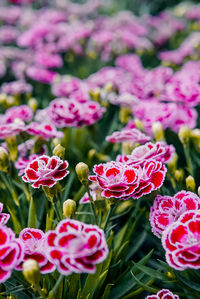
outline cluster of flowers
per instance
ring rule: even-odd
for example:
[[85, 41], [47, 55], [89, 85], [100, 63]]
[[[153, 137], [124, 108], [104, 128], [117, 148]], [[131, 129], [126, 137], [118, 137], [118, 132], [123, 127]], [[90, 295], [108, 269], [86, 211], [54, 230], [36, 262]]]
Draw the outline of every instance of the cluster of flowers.
[[[54, 230], [49, 231], [46, 233], [39, 229], [29, 228], [24, 228], [20, 233], [18, 238], [16, 238], [15, 233], [5, 225], [9, 218], [9, 214], [1, 213], [0, 216], [0, 258], [1, 262], [0, 269], [0, 282], [3, 283], [11, 276], [13, 270], [22, 270], [23, 262], [29, 259], [37, 261], [42, 274], [52, 273], [56, 268], [62, 275], [68, 275], [72, 273], [94, 273], [96, 264], [100, 263], [106, 259], [108, 251], [104, 233], [100, 228], [95, 225], [88, 225], [75, 220], [68, 219], [60, 221]], [[3, 207], [1, 203], [1, 212]]]
[[200, 269], [200, 220], [200, 198], [195, 194], [191, 192], [182, 190], [172, 197], [158, 195], [155, 200], [150, 212], [150, 221], [153, 233], [160, 238], [162, 237], [162, 244], [166, 252], [166, 260], [170, 266], [178, 270], [182, 270], [190, 268], [195, 269]]

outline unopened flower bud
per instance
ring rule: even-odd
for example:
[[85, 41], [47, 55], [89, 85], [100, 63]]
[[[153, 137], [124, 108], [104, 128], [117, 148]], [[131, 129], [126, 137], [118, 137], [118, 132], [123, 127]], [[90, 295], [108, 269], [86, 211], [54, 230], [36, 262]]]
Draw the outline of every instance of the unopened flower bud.
[[13, 106], [18, 105], [18, 103], [16, 97], [12, 96], [7, 96], [6, 101], [7, 108], [8, 107], [12, 107]]
[[30, 98], [28, 102], [29, 107], [35, 112], [37, 110], [38, 104], [37, 100], [34, 98]]
[[2, 171], [6, 172], [8, 168], [9, 164], [8, 152], [7, 151], [4, 147], [0, 147], [0, 171]]
[[184, 177], [184, 173], [183, 169], [178, 169], [176, 170], [175, 171], [174, 176], [176, 181], [179, 183], [183, 182]]
[[0, 104], [5, 104], [7, 99], [7, 94], [3, 93], [1, 93], [0, 96]]
[[70, 199], [66, 200], [63, 204], [63, 215], [67, 218], [68, 218], [74, 215], [76, 210], [76, 202], [74, 200]]
[[94, 100], [98, 102], [100, 102], [100, 98], [101, 92], [100, 88], [96, 87], [98, 88], [93, 89], [89, 91], [90, 97]]
[[120, 121], [125, 124], [130, 120], [132, 113], [130, 109], [126, 107], [121, 107], [120, 110], [120, 115], [119, 113], [120, 119]]
[[155, 137], [155, 139], [156, 141], [165, 140], [163, 126], [162, 128], [162, 124], [158, 121], [159, 122], [154, 122], [152, 126], [152, 131]]
[[168, 168], [172, 171], [175, 171], [177, 167], [178, 156], [175, 152], [172, 157], [168, 163], [167, 164]]
[[88, 185], [88, 180], [89, 170], [88, 165], [82, 162], [81, 162], [77, 164], [75, 169], [78, 177], [80, 181], [83, 185]]
[[144, 126], [142, 122], [140, 122], [142, 121], [137, 118], [136, 119], [135, 117], [134, 122], [136, 126], [139, 130], [144, 131]]
[[106, 85], [104, 87], [105, 92], [106, 90], [106, 93], [112, 92], [113, 90], [113, 84], [110, 82], [106, 83]]
[[196, 185], [195, 182], [194, 178], [190, 175], [190, 177], [189, 175], [186, 179], [186, 188], [191, 191], [194, 192], [195, 190]]
[[37, 285], [39, 283], [40, 279], [40, 271], [39, 266], [36, 260], [32, 259], [29, 259], [25, 261], [22, 266], [23, 270], [23, 274], [25, 278], [29, 283], [33, 285]]
[[188, 144], [190, 137], [191, 130], [186, 126], [182, 126], [179, 131], [178, 135], [180, 140], [182, 144]]
[[63, 160], [64, 160], [65, 154], [65, 149], [62, 145], [58, 144], [53, 150], [53, 155], [57, 156]]

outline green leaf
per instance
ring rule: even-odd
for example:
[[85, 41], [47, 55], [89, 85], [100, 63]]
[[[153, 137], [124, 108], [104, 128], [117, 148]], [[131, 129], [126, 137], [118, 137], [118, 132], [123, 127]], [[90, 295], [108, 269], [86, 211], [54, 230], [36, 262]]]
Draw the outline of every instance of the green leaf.
[[109, 299], [110, 298], [109, 294], [110, 296], [110, 291], [111, 287], [115, 284], [107, 284], [103, 294], [102, 297], [102, 299]]
[[31, 195], [29, 206], [28, 222], [27, 226], [32, 228], [36, 228], [36, 213], [35, 204], [32, 196]]
[[158, 289], [156, 289], [148, 286], [148, 284], [152, 284], [155, 280], [156, 279], [152, 279], [150, 280], [146, 283], [145, 284], [140, 281], [133, 273], [131, 270], [131, 273], [134, 279], [140, 287], [141, 287], [145, 290], [152, 293], [156, 293], [160, 290]]
[[179, 274], [178, 271], [175, 271], [175, 274], [179, 280], [189, 288], [198, 292], [200, 292], [200, 284], [196, 283], [190, 279], [187, 279], [182, 276], [184, 275]]

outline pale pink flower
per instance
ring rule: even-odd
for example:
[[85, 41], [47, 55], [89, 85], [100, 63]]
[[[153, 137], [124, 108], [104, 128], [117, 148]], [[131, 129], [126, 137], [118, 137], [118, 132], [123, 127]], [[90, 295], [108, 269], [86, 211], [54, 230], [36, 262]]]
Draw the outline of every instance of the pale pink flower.
[[123, 129], [120, 131], [116, 131], [112, 133], [112, 135], [106, 137], [106, 140], [110, 142], [115, 143], [128, 142], [132, 144], [140, 143], [141, 144], [145, 143], [150, 140], [150, 137], [146, 135], [137, 129], [135, 128], [131, 129]]
[[15, 136], [19, 134], [19, 133], [24, 131], [25, 129], [25, 124], [22, 122], [15, 122], [17, 123], [4, 124], [0, 125], [0, 139], [6, 139], [8, 137]]
[[0, 224], [6, 224], [8, 221], [10, 217], [10, 215], [6, 213], [2, 213], [3, 209], [3, 203], [0, 202]]
[[53, 71], [40, 67], [36, 66], [31, 66], [29, 67], [28, 67], [26, 72], [27, 76], [33, 80], [37, 81], [42, 83], [51, 84], [57, 75], [57, 73]]
[[103, 262], [106, 258], [108, 254], [108, 250], [103, 230], [98, 227], [99, 226], [93, 225], [85, 224], [76, 220], [67, 219], [60, 222], [57, 226], [55, 230], [49, 231], [46, 234], [46, 250], [48, 258], [52, 263], [56, 265], [57, 269], [60, 273], [64, 275], [68, 275], [72, 273], [83, 273], [81, 272], [90, 273], [94, 273], [96, 269], [96, 264]]
[[5, 114], [4, 115], [1, 120], [2, 123], [7, 123], [5, 124], [14, 123], [12, 122], [16, 119], [20, 119], [25, 122], [29, 121], [31, 120], [33, 116], [33, 112], [31, 108], [29, 106], [25, 105], [21, 105], [19, 106], [14, 106], [6, 110]]
[[14, 81], [6, 83], [3, 83], [1, 87], [1, 92], [12, 95], [28, 93], [31, 93], [32, 91], [32, 86], [26, 82], [22, 80], [18, 80], [20, 81]]
[[48, 140], [51, 138], [62, 138], [64, 137], [64, 133], [59, 131], [57, 131], [56, 127], [53, 125], [48, 123], [44, 123], [32, 122], [30, 124], [26, 126], [26, 132], [30, 135], [38, 136], [42, 138], [43, 139]]

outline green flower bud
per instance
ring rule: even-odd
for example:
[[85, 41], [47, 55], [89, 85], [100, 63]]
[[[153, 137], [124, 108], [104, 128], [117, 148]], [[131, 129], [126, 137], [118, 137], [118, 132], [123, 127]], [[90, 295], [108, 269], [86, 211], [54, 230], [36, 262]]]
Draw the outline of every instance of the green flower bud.
[[179, 131], [178, 135], [180, 140], [183, 145], [188, 144], [190, 139], [191, 131], [187, 126], [182, 126]]
[[136, 126], [139, 130], [144, 131], [144, 126], [142, 122], [140, 122], [142, 121], [137, 118], [134, 118], [134, 122]]
[[174, 177], [175, 175], [175, 180], [179, 183], [183, 182], [184, 177], [184, 173], [183, 169], [177, 169], [176, 171], [175, 169]]
[[152, 131], [155, 137], [155, 139], [156, 141], [165, 140], [163, 126], [162, 128], [162, 124], [158, 121], [159, 122], [154, 122], [152, 126]]
[[124, 124], [125, 124], [130, 120], [132, 113], [130, 109], [126, 107], [121, 107], [120, 110], [120, 115], [119, 113], [120, 121]]
[[38, 101], [34, 98], [30, 98], [28, 102], [28, 106], [35, 112], [37, 109], [38, 105]]
[[80, 181], [83, 185], [88, 185], [88, 180], [89, 170], [88, 165], [82, 162], [81, 162], [77, 164], [75, 169], [76, 171], [76, 173]]
[[29, 283], [33, 285], [37, 285], [39, 283], [40, 279], [40, 271], [39, 266], [36, 260], [30, 259], [29, 259], [25, 261], [22, 266], [23, 270], [23, 274], [25, 278]]
[[8, 172], [7, 171], [9, 165], [9, 162], [8, 153], [6, 149], [2, 147], [0, 147], [0, 171]]
[[190, 175], [190, 177], [189, 175], [186, 179], [186, 188], [191, 191], [194, 192], [195, 190], [196, 185], [195, 182], [194, 178]]
[[53, 155], [57, 156], [63, 160], [64, 160], [65, 154], [65, 148], [60, 144], [58, 144], [53, 150]]
[[63, 214], [66, 218], [70, 218], [71, 216], [73, 217], [75, 213], [76, 209], [76, 202], [74, 200], [70, 199], [66, 200], [63, 204]]

